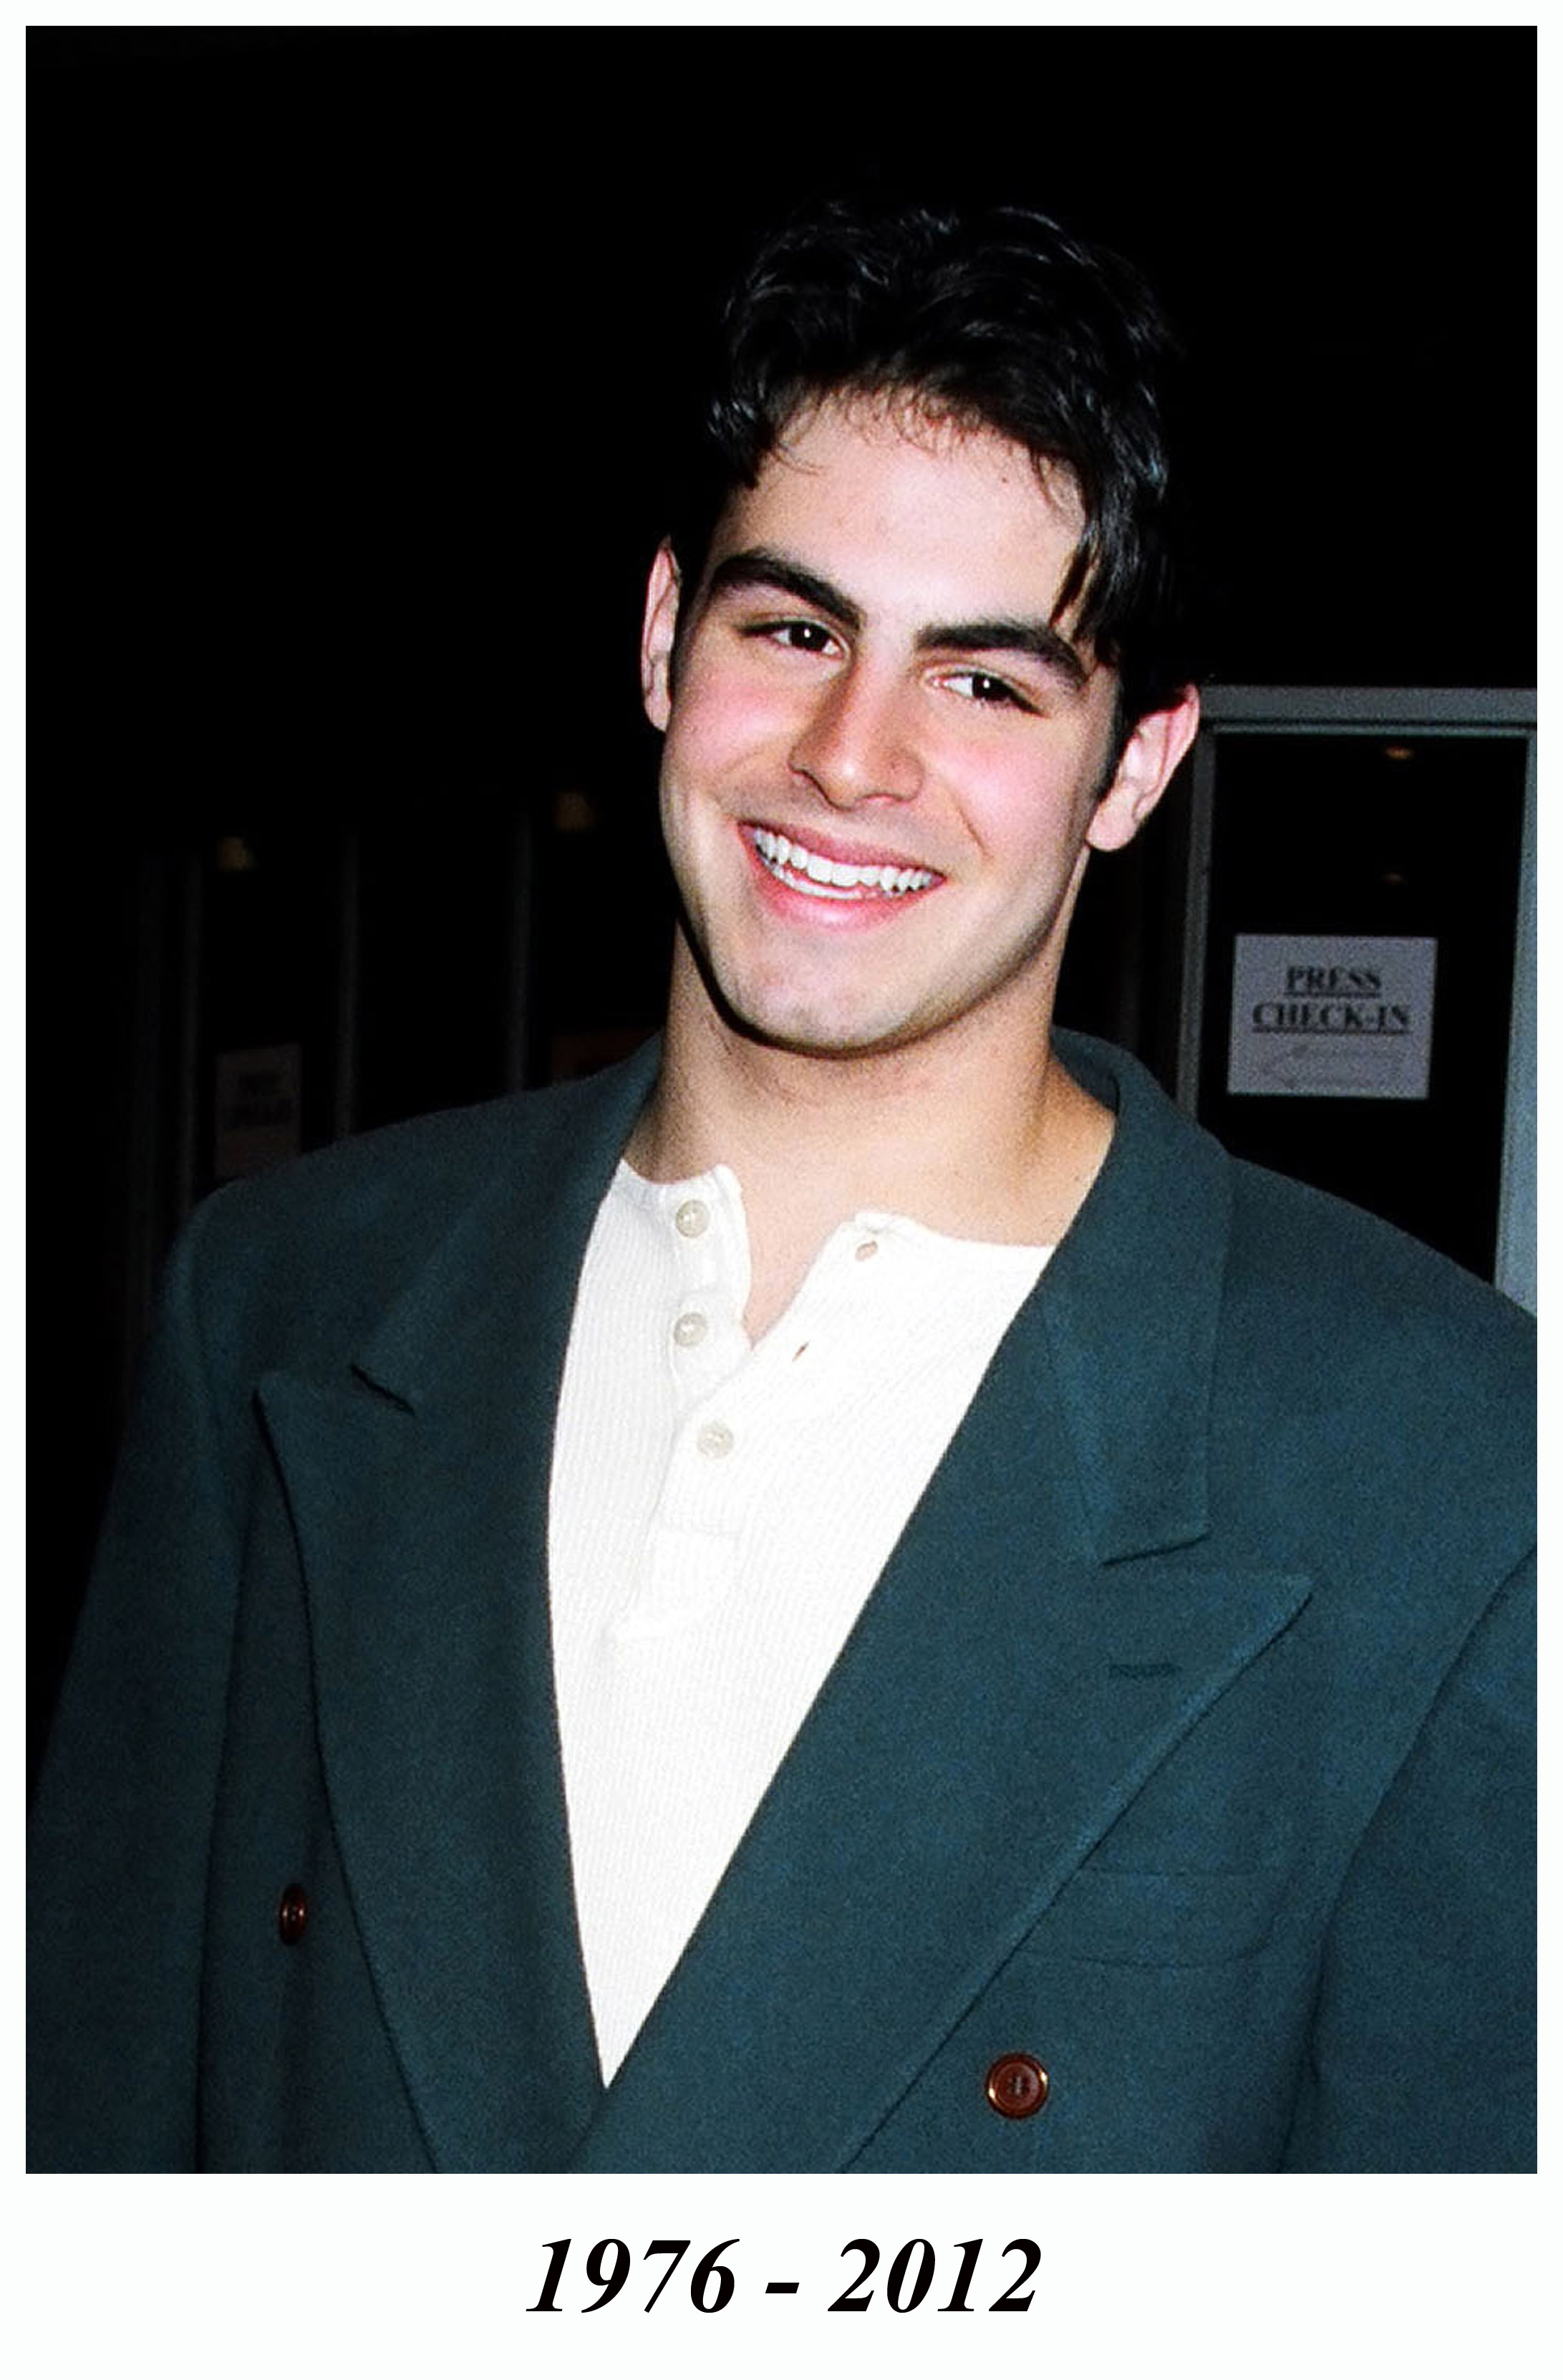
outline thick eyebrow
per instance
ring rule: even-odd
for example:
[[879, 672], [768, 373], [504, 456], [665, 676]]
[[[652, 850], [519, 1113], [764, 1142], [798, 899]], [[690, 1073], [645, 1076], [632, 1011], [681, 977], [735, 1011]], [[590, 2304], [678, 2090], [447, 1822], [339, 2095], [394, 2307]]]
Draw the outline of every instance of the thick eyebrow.
[[1015, 619], [1002, 619], [928, 626], [918, 633], [915, 642], [919, 651], [939, 650], [971, 654], [992, 652], [1019, 652], [1033, 658], [1063, 678], [1075, 692], [1085, 686], [1091, 671], [1080, 653], [1049, 622]]
[[[1048, 621], [1010, 618], [930, 625], [916, 633], [916, 650], [971, 654], [1013, 652], [1028, 655], [1062, 678], [1074, 692], [1085, 686], [1091, 670], [1075, 648]], [[865, 619], [861, 610], [842, 589], [773, 549], [758, 545], [729, 555], [711, 572], [705, 594], [709, 601], [730, 589], [746, 588], [774, 589], [821, 613], [850, 632], [859, 631]]]
[[727, 590], [739, 588], [771, 588], [823, 613], [849, 631], [855, 632], [863, 626], [863, 613], [840, 589], [769, 547], [745, 549], [724, 558], [711, 573], [705, 593], [708, 601]]

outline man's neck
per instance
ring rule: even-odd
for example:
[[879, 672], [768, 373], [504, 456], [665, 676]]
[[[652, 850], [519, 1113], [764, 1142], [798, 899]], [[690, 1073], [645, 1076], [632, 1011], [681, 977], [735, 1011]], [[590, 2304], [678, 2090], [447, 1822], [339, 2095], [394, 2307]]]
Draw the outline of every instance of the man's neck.
[[1068, 1076], [1049, 1048], [1045, 1016], [1024, 1036], [968, 1026], [902, 1050], [834, 1058], [779, 1050], [748, 1039], [717, 1013], [700, 987], [693, 997], [675, 979], [660, 1077], [625, 1151], [633, 1167], [651, 1180], [676, 1181], [725, 1162], [741, 1182], [749, 1225], [754, 1286], [746, 1320], [756, 1337], [786, 1307], [829, 1232], [861, 1208], [892, 1210], [954, 1237], [1048, 1245], [1062, 1237], [1098, 1171], [1112, 1135], [1111, 1115]]

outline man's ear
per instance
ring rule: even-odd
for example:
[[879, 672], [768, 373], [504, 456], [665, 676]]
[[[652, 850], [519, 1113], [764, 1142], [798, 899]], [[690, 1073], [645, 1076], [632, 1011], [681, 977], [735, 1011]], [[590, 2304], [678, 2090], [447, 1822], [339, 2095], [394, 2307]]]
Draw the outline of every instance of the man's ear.
[[1116, 850], [1127, 845], [1150, 814], [1197, 733], [1200, 712], [1197, 691], [1191, 686], [1168, 709], [1145, 714], [1133, 728], [1109, 785], [1098, 802], [1086, 832], [1086, 843], [1099, 851]]
[[672, 708], [672, 662], [678, 620], [681, 584], [678, 567], [670, 544], [665, 540], [659, 547], [648, 577], [641, 640], [641, 673], [644, 707], [653, 725], [660, 730], [667, 728]]

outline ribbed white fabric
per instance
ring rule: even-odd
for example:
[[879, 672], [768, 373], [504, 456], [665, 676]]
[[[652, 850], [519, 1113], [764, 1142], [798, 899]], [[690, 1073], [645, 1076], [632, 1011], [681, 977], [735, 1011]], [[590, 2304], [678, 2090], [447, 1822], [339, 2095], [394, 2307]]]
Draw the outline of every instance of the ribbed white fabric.
[[551, 1477], [550, 1572], [555, 1675], [578, 1920], [602, 2070], [612, 2076], [679, 1958], [728, 1861], [962, 1417], [1010, 1321], [1040, 1274], [1048, 1248], [953, 1240], [891, 1214], [862, 1212], [830, 1235], [787, 1313], [753, 1346], [741, 1326], [751, 1278], [741, 1187], [726, 1166], [679, 1184], [651, 1184], [622, 1164], [600, 1211], [586, 1256], [563, 1377]]

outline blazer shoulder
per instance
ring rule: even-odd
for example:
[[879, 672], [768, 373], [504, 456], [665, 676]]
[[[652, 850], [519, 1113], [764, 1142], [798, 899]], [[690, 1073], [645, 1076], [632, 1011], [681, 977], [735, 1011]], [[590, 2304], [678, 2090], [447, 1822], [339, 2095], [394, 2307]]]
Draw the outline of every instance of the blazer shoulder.
[[1140, 1062], [1085, 1036], [1060, 1034], [1060, 1050], [1085, 1086], [1118, 1107], [1122, 1129], [1082, 1219], [1094, 1269], [1133, 1264], [1132, 1288], [1157, 1282], [1164, 1292], [1176, 1273], [1218, 1292], [1218, 1333], [1229, 1353], [1290, 1356], [1300, 1379], [1326, 1366], [1339, 1378], [1343, 1353], [1372, 1372], [1386, 1365], [1401, 1374], [1408, 1390], [1456, 1378], [1509, 1389], [1533, 1373], [1535, 1330], [1531, 1316], [1476, 1276], [1380, 1218], [1321, 1190], [1232, 1156], [1209, 1132], [1179, 1111]]
[[410, 1120], [344, 1141], [216, 1192], [191, 1217], [170, 1260], [170, 1274], [184, 1276], [193, 1304], [213, 1339], [248, 1339], [258, 1361], [286, 1361], [290, 1318], [299, 1318], [298, 1336], [314, 1342], [366, 1329], [475, 1208], [507, 1200], [517, 1228], [544, 1227], [576, 1198], [595, 1203], [653, 1075], [655, 1052], [648, 1050], [601, 1075]]
[[1378, 1218], [1308, 1186], [1232, 1160], [1233, 1203], [1223, 1289], [1217, 1404], [1243, 1464], [1285, 1477], [1302, 1502], [1301, 1480], [1309, 1476], [1320, 1521], [1354, 1514], [1369, 1533], [1392, 1513], [1400, 1531], [1483, 1566], [1506, 1567], [1522, 1557], [1534, 1536], [1535, 1327], [1531, 1316], [1476, 1276]]
[[1531, 1315], [1472, 1272], [1390, 1223], [1337, 1196], [1241, 1160], [1229, 1159], [1233, 1193], [1227, 1294], [1239, 1312], [1292, 1325], [1313, 1317], [1313, 1336], [1339, 1345], [1342, 1336], [1360, 1356], [1375, 1345], [1400, 1366], [1416, 1354], [1451, 1366], [1467, 1378], [1479, 1372], [1505, 1381], [1533, 1369], [1535, 1326]]

